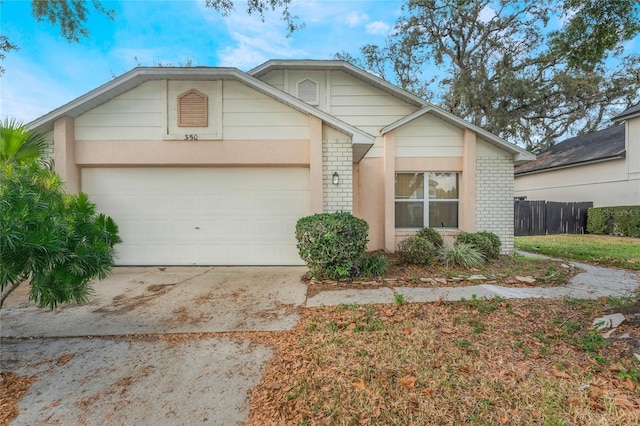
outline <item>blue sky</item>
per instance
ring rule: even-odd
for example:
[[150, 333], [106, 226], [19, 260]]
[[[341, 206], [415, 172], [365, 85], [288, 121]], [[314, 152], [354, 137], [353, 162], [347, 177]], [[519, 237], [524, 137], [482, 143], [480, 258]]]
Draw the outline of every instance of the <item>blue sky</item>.
[[246, 71], [270, 59], [331, 59], [336, 52], [345, 51], [355, 52], [364, 43], [383, 43], [400, 12], [401, 2], [388, 0], [361, 0], [341, 1], [323, 0], [295, 2], [292, 9], [307, 26], [289, 37], [278, 12], [266, 14], [265, 23], [257, 16], [248, 16], [242, 8], [243, 1], [238, 2], [239, 9], [224, 19], [217, 11], [204, 7], [204, 0], [180, 0], [166, 1], [146, 0], [104, 1], [105, 6], [116, 10], [117, 15], [114, 21], [92, 12], [87, 26], [91, 35], [78, 44], [66, 42], [59, 34], [59, 30], [48, 23], [37, 23], [31, 15], [31, 2], [24, 0], [2, 0], [0, 7], [0, 31], [21, 48], [8, 54], [3, 63], [5, 74], [0, 79], [0, 118], [13, 117], [28, 122], [103, 84], [138, 65], [170, 64], [177, 65], [190, 58], [196, 66], [232, 66]]
[[[292, 10], [307, 26], [289, 37], [279, 12], [267, 13], [265, 23], [257, 16], [249, 16], [243, 10], [246, 0], [236, 0], [239, 9], [225, 19], [217, 11], [205, 7], [205, 0], [175, 0], [169, 1], [145, 0], [103, 1], [106, 7], [116, 10], [116, 17], [113, 21], [93, 11], [87, 25], [91, 35], [77, 43], [68, 43], [60, 36], [58, 28], [48, 23], [37, 23], [31, 15], [31, 0], [0, 0], [0, 32], [20, 46], [20, 50], [8, 53], [3, 65], [6, 70], [0, 81], [0, 119], [14, 117], [26, 123], [109, 81], [138, 65], [155, 65], [158, 61], [167, 65], [179, 65], [190, 58], [196, 66], [232, 66], [246, 71], [270, 59], [331, 59], [337, 51], [357, 52], [359, 47], [367, 43], [383, 44], [401, 11], [402, 0], [293, 0]], [[624, 44], [626, 51], [640, 51], [640, 36]]]

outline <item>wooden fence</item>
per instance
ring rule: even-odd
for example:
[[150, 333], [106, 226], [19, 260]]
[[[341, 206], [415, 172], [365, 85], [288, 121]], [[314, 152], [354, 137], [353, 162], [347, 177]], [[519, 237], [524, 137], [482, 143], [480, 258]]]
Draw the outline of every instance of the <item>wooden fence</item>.
[[559, 234], [582, 234], [586, 233], [587, 218], [587, 212], [588, 208], [593, 207], [593, 202], [587, 202], [570, 203], [558, 202], [536, 201], [524, 201], [516, 200], [514, 208], [514, 234], [517, 236], [536, 235]]

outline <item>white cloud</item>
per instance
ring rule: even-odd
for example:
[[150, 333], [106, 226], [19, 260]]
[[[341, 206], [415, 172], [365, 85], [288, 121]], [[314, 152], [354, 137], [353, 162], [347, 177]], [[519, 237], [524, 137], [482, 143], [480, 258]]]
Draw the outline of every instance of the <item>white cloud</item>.
[[269, 13], [264, 22], [259, 17], [242, 14], [235, 14], [226, 20], [227, 29], [231, 38], [226, 47], [217, 52], [221, 66], [231, 66], [246, 70], [258, 65], [268, 59], [277, 58], [305, 57], [302, 50], [291, 48], [292, 39], [286, 37], [286, 31], [284, 23]]
[[345, 22], [351, 27], [355, 27], [363, 23], [368, 21], [369, 19], [368, 15], [363, 13], [359, 13], [355, 11], [350, 12], [345, 18]]
[[377, 35], [386, 35], [389, 33], [390, 29], [390, 25], [382, 21], [375, 21], [366, 25], [366, 31], [368, 34]]
[[478, 17], [481, 22], [486, 23], [487, 23], [497, 15], [497, 11], [493, 8], [487, 5], [480, 12]]

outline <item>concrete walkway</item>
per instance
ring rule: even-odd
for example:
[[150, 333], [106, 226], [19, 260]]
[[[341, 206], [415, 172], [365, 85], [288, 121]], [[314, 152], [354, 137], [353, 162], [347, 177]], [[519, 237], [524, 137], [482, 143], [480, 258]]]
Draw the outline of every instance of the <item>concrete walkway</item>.
[[[405, 302], [431, 302], [440, 300], [451, 301], [458, 301], [462, 298], [471, 299], [474, 295], [479, 298], [485, 297], [520, 298], [560, 298], [567, 297], [583, 299], [596, 299], [603, 296], [629, 297], [635, 295], [639, 282], [637, 273], [625, 270], [601, 267], [582, 263], [571, 262], [571, 264], [584, 270], [573, 278], [568, 285], [556, 287], [515, 288], [484, 284], [462, 287], [417, 288], [406, 287], [382, 288], [362, 290], [338, 290], [321, 292], [307, 299], [306, 306], [311, 307], [347, 304], [394, 303], [395, 294], [402, 294]], [[528, 253], [520, 253], [526, 256], [533, 257], [545, 257]]]

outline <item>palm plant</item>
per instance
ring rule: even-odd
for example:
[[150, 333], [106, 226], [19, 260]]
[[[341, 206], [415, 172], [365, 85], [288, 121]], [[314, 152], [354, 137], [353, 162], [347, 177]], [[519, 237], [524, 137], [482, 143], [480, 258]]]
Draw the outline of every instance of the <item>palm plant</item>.
[[7, 118], [0, 124], [0, 164], [19, 163], [23, 163], [29, 161], [36, 161], [46, 165], [46, 153], [48, 149], [48, 145], [44, 137], [32, 130], [27, 129], [22, 123], [14, 118], [11, 119]]

